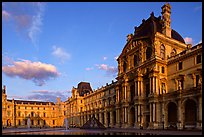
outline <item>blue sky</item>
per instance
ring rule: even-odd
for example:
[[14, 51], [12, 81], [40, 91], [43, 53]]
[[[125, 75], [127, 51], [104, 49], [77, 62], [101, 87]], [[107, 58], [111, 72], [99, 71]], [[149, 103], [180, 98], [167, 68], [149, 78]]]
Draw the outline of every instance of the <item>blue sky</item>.
[[[122, 51], [125, 44], [127, 35], [134, 32], [134, 27], [140, 25], [143, 19], [148, 19], [152, 10], [156, 17], [161, 16], [161, 8], [166, 2], [75, 2], [56, 2], [40, 3], [36, 2], [16, 3], [4, 3], [2, 5], [2, 86], [6, 85], [8, 98], [51, 101], [55, 102], [56, 96], [60, 97], [63, 102], [70, 96], [72, 87], [77, 87], [77, 84], [82, 81], [90, 82], [93, 89], [103, 86], [115, 79], [117, 75], [117, 63], [116, 59]], [[194, 45], [202, 41], [202, 2], [169, 2], [172, 7], [171, 20], [171, 27], [175, 30], [185, 39], [186, 43], [190, 43]]]

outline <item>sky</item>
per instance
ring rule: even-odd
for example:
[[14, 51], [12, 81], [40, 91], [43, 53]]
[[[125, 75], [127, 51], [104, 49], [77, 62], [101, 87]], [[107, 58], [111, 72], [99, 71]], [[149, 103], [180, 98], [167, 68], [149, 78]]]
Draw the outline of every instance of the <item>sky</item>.
[[[90, 82], [92, 89], [95, 90], [113, 81], [116, 81], [117, 73], [117, 58], [120, 54], [126, 43], [127, 35], [134, 32], [134, 27], [138, 26], [142, 23], [142, 19], [148, 19], [152, 11], [156, 17], [161, 16], [161, 8], [166, 2], [49, 2], [45, 3], [39, 2], [2, 2], [2, 89], [5, 84], [6, 86], [7, 99], [33, 100], [48, 101], [56, 102], [56, 98], [60, 97], [62, 101], [66, 101], [71, 95], [72, 88], [77, 86], [79, 82]], [[194, 45], [202, 42], [202, 2], [169, 2], [171, 6], [171, 27], [175, 30], [184, 38], [185, 42]]]

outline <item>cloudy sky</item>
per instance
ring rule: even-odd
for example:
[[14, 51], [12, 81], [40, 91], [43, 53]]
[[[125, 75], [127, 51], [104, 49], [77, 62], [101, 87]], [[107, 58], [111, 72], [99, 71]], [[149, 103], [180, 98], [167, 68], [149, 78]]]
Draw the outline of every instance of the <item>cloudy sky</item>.
[[[117, 58], [121, 52], [126, 42], [126, 36], [134, 31], [134, 27], [140, 25], [143, 19], [147, 19], [152, 11], [156, 17], [161, 16], [161, 7], [166, 3], [162, 2], [112, 2], [105, 2], [99, 3], [83, 2], [59, 2], [45, 3], [33, 2], [19, 3], [4, 2], [2, 5], [2, 86], [6, 85], [8, 98], [51, 101], [56, 102], [56, 97], [60, 97], [63, 102], [70, 96], [72, 87], [76, 87], [80, 81], [90, 82], [92, 89], [96, 89], [109, 83], [117, 77]], [[172, 19], [171, 27], [178, 32], [185, 39], [186, 43], [190, 43], [194, 45], [202, 41], [202, 2], [170, 2], [172, 8], [171, 21]]]

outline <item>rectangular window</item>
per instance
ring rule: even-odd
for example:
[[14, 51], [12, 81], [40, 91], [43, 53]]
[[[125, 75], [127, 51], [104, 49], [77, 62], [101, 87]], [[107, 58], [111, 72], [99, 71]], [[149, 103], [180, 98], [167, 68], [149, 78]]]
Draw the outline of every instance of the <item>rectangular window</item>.
[[53, 125], [55, 125], [55, 120], [53, 120]]
[[46, 117], [46, 113], [44, 113], [44, 117]]
[[197, 55], [196, 60], [197, 65], [198, 64], [201, 63], [201, 55]]
[[19, 111], [18, 114], [19, 118], [21, 115], [21, 113]]
[[198, 86], [199, 82], [199, 75], [196, 75], [196, 88]]
[[10, 111], [7, 112], [8, 116], [10, 116]]
[[162, 73], [165, 73], [165, 70], [163, 66], [162, 69]]
[[182, 62], [179, 62], [179, 70], [183, 69], [183, 67]]
[[21, 125], [21, 123], [19, 119], [18, 121], [18, 125]]

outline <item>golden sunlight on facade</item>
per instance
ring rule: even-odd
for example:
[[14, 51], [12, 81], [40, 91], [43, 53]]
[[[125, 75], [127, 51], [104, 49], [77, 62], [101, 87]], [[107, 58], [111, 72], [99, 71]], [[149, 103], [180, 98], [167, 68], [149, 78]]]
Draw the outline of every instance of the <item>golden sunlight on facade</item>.
[[185, 44], [184, 40], [180, 34], [171, 28], [171, 7], [167, 2], [162, 8], [161, 16], [155, 17], [153, 11], [147, 20], [143, 19], [142, 23], [139, 27], [135, 27], [134, 34], [127, 35], [127, 41], [118, 59], [118, 71], [117, 80], [96, 90], [92, 90], [89, 82], [80, 82], [77, 87], [72, 89], [72, 96], [68, 98], [65, 102], [61, 102], [58, 97], [58, 103], [33, 101], [7, 100], [5, 86], [2, 91], [2, 126], [7, 127], [15, 126], [20, 127], [26, 126], [28, 117], [31, 119], [31, 126], [36, 127], [50, 126], [48, 127], [64, 126], [64, 119], [67, 118], [70, 125], [74, 125], [78, 127], [82, 126], [93, 116], [101, 122], [105, 127], [127, 128], [132, 127], [137, 129], [141, 128], [146, 129], [167, 129], [171, 128], [182, 129], [202, 129], [202, 43], [193, 46], [189, 44]]

